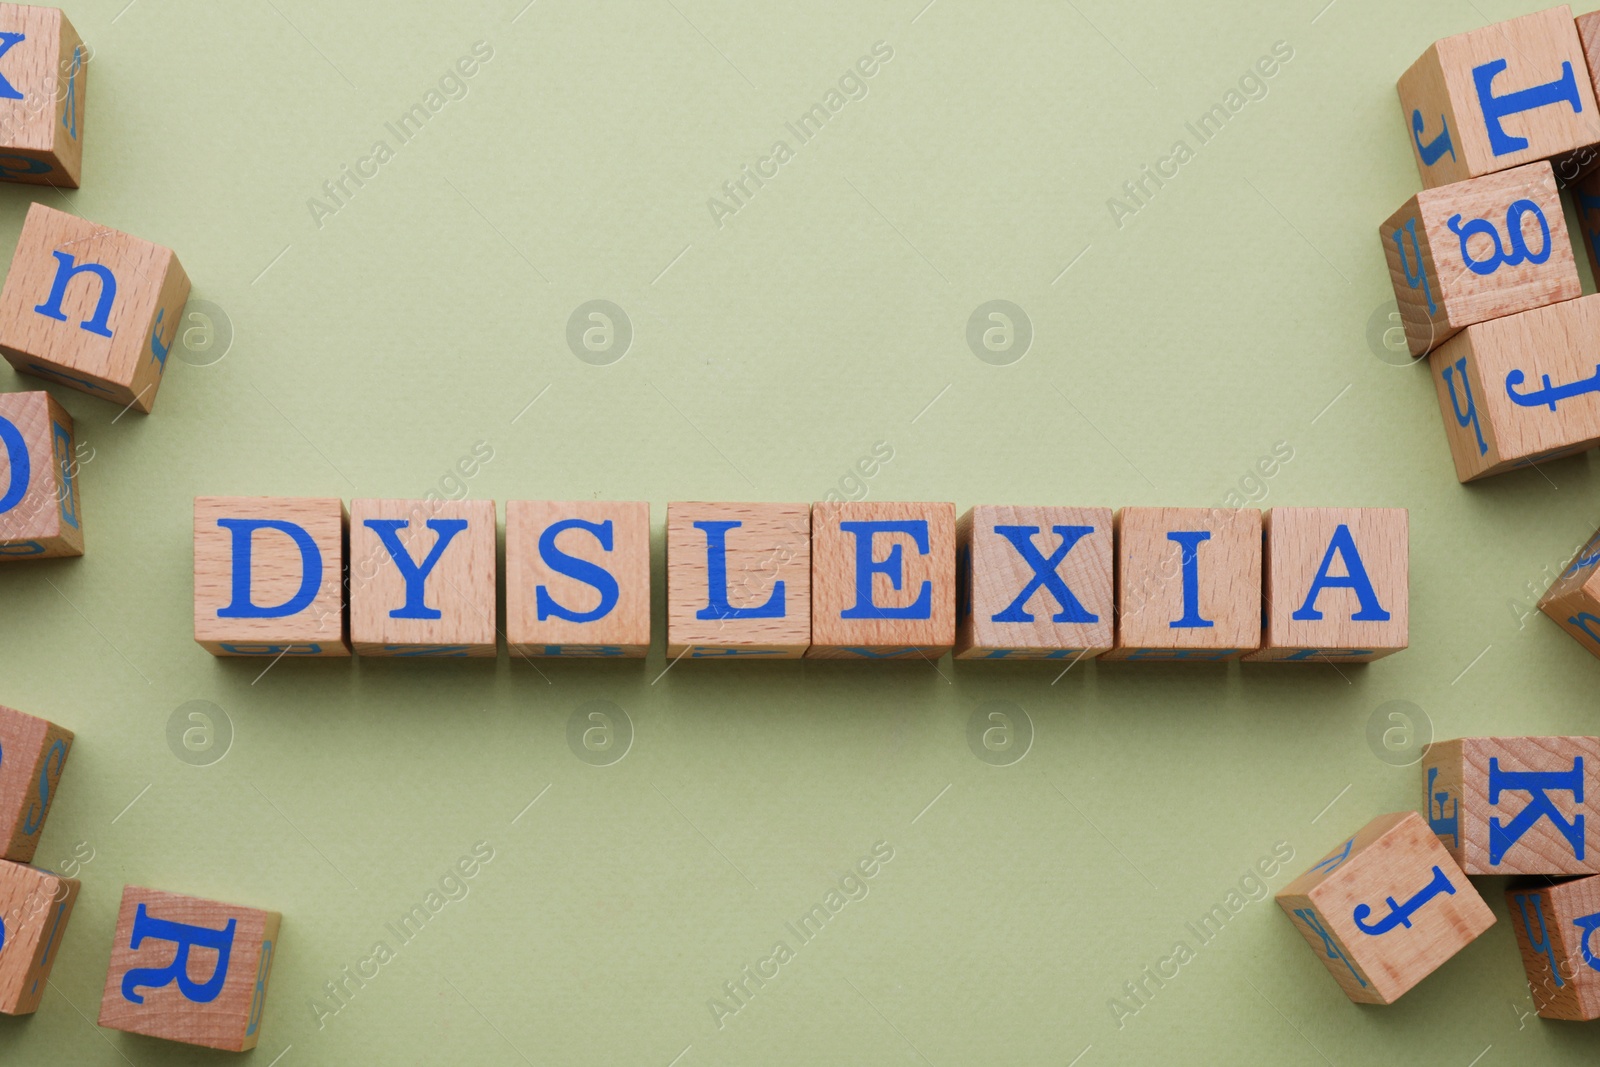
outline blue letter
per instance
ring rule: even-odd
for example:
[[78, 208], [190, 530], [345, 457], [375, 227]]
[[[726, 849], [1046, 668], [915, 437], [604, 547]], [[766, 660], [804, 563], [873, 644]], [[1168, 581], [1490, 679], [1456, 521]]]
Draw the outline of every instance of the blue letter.
[[601, 619], [612, 611], [618, 601], [619, 587], [613, 575], [596, 564], [565, 554], [556, 545], [556, 536], [569, 529], [578, 529], [592, 534], [605, 552], [613, 550], [613, 526], [610, 519], [597, 524], [574, 518], [554, 522], [542, 532], [538, 546], [541, 561], [555, 573], [583, 582], [595, 588], [600, 594], [600, 604], [591, 611], [581, 612], [566, 608], [552, 598], [543, 584], [536, 587], [536, 602], [537, 618], [542, 621], [553, 615], [566, 621], [584, 623]]
[[[783, 580], [775, 581], [767, 603], [759, 607], [734, 608], [729, 604], [727, 594], [726, 534], [728, 530], [742, 526], [742, 521], [696, 521], [691, 525], [705, 533], [707, 543], [708, 605], [696, 612], [696, 618], [702, 620], [781, 618], [785, 616], [785, 584]], [[895, 588], [899, 588], [898, 573], [895, 578]], [[870, 601], [870, 578], [867, 595]], [[900, 552], [897, 545], [893, 553]]]
[[77, 126], [77, 99], [76, 80], [81, 67], [82, 46], [75, 46], [64, 105], [62, 120], [62, 126], [67, 129], [71, 138], [75, 141], [78, 137]]
[[1488, 801], [1491, 806], [1499, 805], [1501, 791], [1526, 791], [1530, 797], [1529, 803], [1509, 823], [1503, 824], [1497, 816], [1489, 820], [1489, 864], [1498, 865], [1508, 850], [1543, 817], [1547, 817], [1570, 845], [1576, 860], [1583, 861], [1585, 856], [1584, 815], [1576, 814], [1571, 822], [1565, 821], [1545, 790], [1567, 791], [1572, 794], [1574, 806], [1584, 804], [1583, 758], [1576, 755], [1571, 771], [1500, 771], [1498, 758], [1490, 758], [1488, 781]]
[[1087, 611], [1058, 573], [1059, 566], [1078, 541], [1095, 530], [1092, 526], [1054, 525], [1051, 529], [1062, 541], [1047, 560], [1033, 544], [1032, 537], [1040, 532], [1039, 526], [994, 526], [994, 532], [1009, 541], [1032, 569], [1033, 575], [1017, 597], [1006, 609], [992, 616], [992, 621], [1007, 622], [1033, 622], [1035, 617], [1024, 609], [1025, 602], [1040, 588], [1046, 588], [1062, 609], [1051, 618], [1055, 622], [1084, 623], [1098, 622], [1098, 616]]
[[[225, 928], [218, 930], [148, 917], [144, 902], [137, 905], [129, 948], [137, 950], [146, 938], [169, 941], [178, 946], [174, 960], [165, 968], [131, 968], [124, 974], [121, 989], [125, 999], [136, 1004], [144, 1004], [144, 997], [135, 991], [139, 988], [160, 989], [176, 981], [182, 994], [193, 1003], [209, 1003], [216, 1000], [224, 987], [237, 920], [229, 919]], [[189, 950], [195, 946], [215, 950], [219, 957], [213, 974], [205, 983], [195, 983], [187, 976]]]
[[[321, 584], [323, 564], [320, 550], [308, 532], [301, 526], [284, 520], [260, 519], [219, 519], [216, 524], [232, 533], [232, 603], [216, 611], [219, 618], [280, 618], [297, 614], [311, 605]], [[302, 579], [298, 591], [286, 602], [277, 606], [260, 606], [253, 604], [251, 596], [252, 562], [252, 535], [259, 529], [275, 530], [288, 535], [299, 548], [302, 566]]]
[[1600, 971], [1600, 959], [1597, 959], [1590, 947], [1590, 940], [1595, 930], [1600, 927], [1600, 913], [1574, 918], [1574, 924], [1582, 933], [1580, 946], [1585, 963], [1593, 970]]
[[80, 329], [108, 338], [113, 336], [108, 324], [117, 288], [116, 278], [108, 268], [100, 264], [88, 263], [77, 265], [72, 255], [58, 250], [52, 253], [58, 262], [57, 271], [51, 292], [45, 302], [33, 308], [38, 313], [59, 321], [68, 321], [62, 305], [69, 282], [77, 273], [88, 272], [101, 280], [100, 298], [93, 318], [82, 323]]
[[0, 445], [4, 446], [9, 465], [9, 485], [4, 495], [0, 497], [0, 514], [10, 511], [22, 502], [31, 482], [31, 461], [26, 441], [16, 425], [0, 415]]
[[1452, 845], [1456, 848], [1460, 848], [1459, 825], [1459, 800], [1451, 800], [1451, 815], [1445, 816], [1445, 802], [1451, 798], [1448, 791], [1434, 791], [1434, 783], [1438, 774], [1438, 767], [1430, 767], [1427, 772], [1426, 799], [1429, 826], [1436, 836], [1443, 837], [1447, 832], [1452, 838]]
[[[1389, 621], [1392, 615], [1381, 607], [1347, 525], [1341, 523], [1337, 527], [1302, 607], [1291, 614], [1293, 619], [1299, 621], [1320, 621], [1324, 615], [1314, 607], [1317, 597], [1324, 588], [1348, 588], [1354, 591], [1359, 600], [1360, 610], [1350, 616], [1352, 621]], [[1347, 573], [1343, 576], [1330, 576], [1329, 571], [1335, 554], [1342, 555]]]
[[[1516, 901], [1524, 930], [1531, 950], [1537, 953], [1543, 953], [1548, 958], [1551, 972], [1557, 989], [1565, 985], [1556, 963], [1548, 931], [1543, 918], [1540, 898], [1535, 894], [1512, 894]], [[1526, 911], [1526, 902], [1531, 898], [1534, 905], [1535, 916], [1539, 925], [1539, 936], [1535, 938], [1533, 928]]]
[[1442, 379], [1449, 393], [1452, 407], [1459, 426], [1464, 428], [1470, 424], [1474, 431], [1480, 455], [1486, 454], [1487, 446], [1482, 434], [1469, 379], [1466, 370], [1466, 358], [1464, 355], [1455, 365], [1455, 370], [1460, 376], [1466, 403], [1466, 412], [1461, 410], [1452, 376], [1452, 369], [1447, 363], [1441, 370]]
[[1450, 135], [1448, 124], [1441, 113], [1441, 133], [1431, 142], [1424, 144], [1421, 139], [1424, 128], [1424, 121], [1420, 110], [1414, 110], [1412, 117], [1413, 138], [1423, 165], [1432, 167], [1447, 151], [1455, 162], [1456, 157]]
[[1420, 285], [1425, 296], [1430, 317], [1436, 314], [1437, 309], [1426, 274], [1426, 266], [1421, 256], [1416, 230], [1416, 218], [1408, 219], [1403, 229], [1410, 237], [1412, 245], [1411, 260], [1415, 260], [1415, 270], [1413, 271], [1402, 241], [1402, 230], [1398, 229], [1393, 233], [1392, 238], [1396, 246], [1403, 275], [1409, 287], [1415, 289]]
[[1553, 81], [1497, 97], [1493, 95], [1492, 84], [1496, 76], [1507, 69], [1507, 60], [1500, 58], [1473, 68], [1473, 78], [1493, 154], [1498, 157], [1528, 148], [1530, 142], [1524, 137], [1506, 134], [1501, 125], [1503, 117], [1563, 102], [1569, 103], [1574, 113], [1581, 113], [1582, 107], [1571, 63], [1563, 61], [1561, 77]]
[[874, 604], [872, 597], [872, 579], [875, 574], [885, 574], [889, 579], [894, 590], [902, 589], [902, 545], [894, 544], [883, 562], [875, 562], [872, 558], [873, 537], [879, 533], [898, 533], [911, 537], [922, 556], [930, 552], [927, 520], [841, 521], [840, 529], [856, 537], [856, 604], [840, 612], [843, 619], [930, 619], [932, 615], [932, 582], [925, 579], [914, 602], [904, 607], [881, 607]]
[[1183, 614], [1181, 618], [1169, 623], [1169, 628], [1208, 628], [1214, 626], [1214, 622], [1201, 617], [1199, 613], [1198, 564], [1198, 548], [1200, 543], [1211, 538], [1210, 531], [1180, 531], [1167, 533], [1167, 539], [1180, 545], [1182, 552], [1181, 560], [1183, 589]]
[[41, 765], [37, 793], [37, 799], [25, 819], [23, 830], [24, 836], [31, 836], [39, 831], [42, 826], [50, 802], [52, 762], [54, 766], [54, 777], [58, 778], [67, 754], [67, 746], [65, 740], [57, 739], [53, 743]]
[[468, 521], [464, 519], [428, 519], [425, 525], [437, 535], [434, 547], [419, 566], [415, 563], [399, 539], [397, 531], [410, 525], [408, 520], [390, 519], [367, 519], [365, 525], [374, 530], [399, 569], [406, 584], [406, 602], [402, 607], [389, 611], [390, 618], [429, 620], [439, 619], [443, 616], [439, 610], [428, 607], [425, 602], [425, 581], [454, 537], [468, 527]]
[[[26, 39], [25, 34], [4, 32], [0, 34], [0, 57], [2, 57], [16, 45]], [[0, 74], [0, 99], [21, 100], [25, 98], [23, 93], [17, 90], [4, 76]]]
[[1344, 962], [1361, 987], [1365, 988], [1367, 984], [1364, 979], [1355, 969], [1343, 952], [1335, 943], [1332, 937], [1318, 920], [1314, 912], [1308, 909], [1295, 909], [1293, 914], [1303, 920], [1320, 939], [1329, 959], [1339, 959]]
[[1385, 898], [1391, 913], [1370, 924], [1365, 921], [1372, 909], [1365, 903], [1356, 905], [1352, 912], [1352, 918], [1357, 928], [1366, 934], [1376, 936], [1387, 932], [1398, 926], [1411, 928], [1410, 916], [1437, 895], [1454, 895], [1456, 891], [1449, 878], [1441, 868], [1435, 865], [1432, 869], [1432, 880], [1404, 903], [1398, 903], [1392, 895]]

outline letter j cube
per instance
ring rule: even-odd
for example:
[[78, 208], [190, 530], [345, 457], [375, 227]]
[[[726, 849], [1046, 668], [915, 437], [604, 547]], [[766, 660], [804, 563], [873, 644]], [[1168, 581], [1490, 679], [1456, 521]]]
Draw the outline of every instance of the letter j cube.
[[1415, 811], [1378, 816], [1275, 895], [1277, 903], [1352, 1002], [1389, 1005], [1494, 924], [1494, 914]]
[[257, 1046], [281, 918], [279, 913], [127, 885], [123, 892], [99, 1017], [102, 1027], [226, 1051], [244, 1051]]
[[823, 502], [812, 508], [812, 643], [807, 655], [816, 658], [906, 659], [934, 662], [953, 647], [955, 635], [955, 508], [951, 503]]
[[1507, 908], [1522, 958], [1537, 1014], [1544, 1018], [1583, 1021], [1600, 1020], [1600, 913], [1600, 874], [1551, 884], [1546, 881], [1510, 889], [1506, 894]]

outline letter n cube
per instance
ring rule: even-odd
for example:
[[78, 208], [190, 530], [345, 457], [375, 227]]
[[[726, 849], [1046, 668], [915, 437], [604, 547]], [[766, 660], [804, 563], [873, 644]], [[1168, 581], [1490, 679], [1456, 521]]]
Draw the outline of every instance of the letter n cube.
[[1473, 737], [1437, 742], [1428, 747], [1422, 763], [1425, 809], [1433, 832], [1463, 870], [1472, 875], [1501, 874], [1575, 875], [1600, 872], [1600, 822], [1594, 810], [1600, 799], [1600, 737], [1571, 736], [1563, 737]]
[[1538, 602], [1539, 609], [1575, 638], [1583, 648], [1596, 657], [1600, 657], [1600, 565], [1600, 530], [1583, 546]]
[[506, 504], [506, 552], [507, 642], [513, 657], [644, 657], [651, 641], [650, 510], [647, 502], [580, 501], [576, 502], [512, 501]]
[[1277, 902], [1351, 1001], [1389, 1005], [1494, 924], [1493, 913], [1416, 812], [1386, 814], [1373, 820], [1276, 895]]
[[80, 185], [89, 53], [64, 13], [57, 8], [0, 3], [0, 180], [73, 188]]
[[669, 658], [800, 658], [811, 641], [811, 507], [806, 504], [671, 502], [667, 508], [667, 654]]
[[73, 732], [43, 719], [0, 705], [0, 858], [20, 863], [31, 862], [57, 789], [58, 782], [74, 739]]
[[955, 511], [953, 503], [826, 502], [815, 504], [812, 511], [812, 644], [807, 656], [819, 658], [905, 659], [935, 661], [953, 647], [955, 624]]
[[1600, 1018], [1600, 947], [1595, 935], [1600, 928], [1600, 874], [1571, 880], [1514, 887], [1506, 892], [1507, 907], [1538, 1016], [1545, 1018], [1588, 1021]]
[[405, 657], [495, 657], [497, 650], [497, 553], [496, 506], [493, 501], [357, 500], [351, 501], [350, 594], [351, 637], [357, 655]]
[[37, 203], [30, 206], [0, 297], [0, 353], [21, 373], [37, 376], [146, 413], [152, 409], [190, 288], [188, 277], [171, 250]]
[[78, 880], [60, 877], [48, 871], [18, 863], [0, 862], [0, 1014], [15, 1015], [29, 1014], [37, 1010], [62, 943], [80, 887]]
[[71, 416], [46, 392], [0, 393], [0, 561], [82, 555], [84, 548], [74, 426]]
[[102, 1027], [226, 1051], [243, 1051], [256, 1047], [281, 918], [279, 913], [132, 886], [124, 887], [99, 1017]]

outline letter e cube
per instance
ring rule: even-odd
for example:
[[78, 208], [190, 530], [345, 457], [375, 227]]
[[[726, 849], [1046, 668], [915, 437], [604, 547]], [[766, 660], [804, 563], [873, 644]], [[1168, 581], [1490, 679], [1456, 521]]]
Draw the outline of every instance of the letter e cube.
[[934, 662], [953, 647], [955, 626], [955, 511], [953, 503], [823, 502], [812, 508], [812, 644], [807, 656], [821, 658], [907, 659]]

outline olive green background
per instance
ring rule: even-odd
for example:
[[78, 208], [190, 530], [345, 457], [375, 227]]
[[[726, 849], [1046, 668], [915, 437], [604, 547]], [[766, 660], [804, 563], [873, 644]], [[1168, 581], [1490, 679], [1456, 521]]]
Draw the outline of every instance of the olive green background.
[[[1501, 922], [1392, 1008], [1352, 1007], [1270, 899], [1249, 903], [1209, 946], [1185, 930], [1282, 841], [1296, 853], [1273, 891], [1372, 816], [1419, 804], [1419, 772], [1367, 737], [1404, 700], [1413, 751], [1428, 734], [1593, 732], [1599, 664], [1531, 607], [1551, 576], [1600, 521], [1589, 456], [1458, 486], [1427, 375], [1396, 352], [1377, 224], [1419, 187], [1392, 84], [1431, 40], [1529, 10], [1511, 3], [974, 3], [957, 0], [751, 5], [722, 0], [343, 4], [92, 0], [68, 11], [92, 49], [83, 190], [0, 189], [0, 248], [9, 248], [33, 197], [173, 247], [194, 281], [195, 312], [149, 418], [51, 386], [78, 420], [87, 556], [0, 568], [0, 700], [78, 731], [37, 860], [79, 870], [84, 890], [38, 1015], [0, 1021], [0, 1060], [9, 1063], [217, 1063], [213, 1054], [95, 1028], [119, 890], [128, 882], [273, 908], [285, 917], [256, 1063], [1023, 1064], [1592, 1063], [1600, 1030], [1534, 1018], [1497, 878], [1481, 883]], [[650, 499], [658, 525], [669, 499], [816, 500], [835, 489], [879, 441], [894, 453], [865, 484], [870, 499], [1096, 504], [1374, 505], [1411, 508], [1411, 650], [1368, 667], [1042, 664], [665, 664], [659, 528], [656, 539], [656, 649], [643, 665], [587, 662], [218, 661], [191, 642], [191, 500], [197, 493], [411, 497]], [[991, 298], [1021, 306], [1034, 334], [1020, 361], [991, 366], [967, 346], [967, 318]], [[593, 298], [624, 308], [633, 338], [620, 361], [592, 366], [567, 347], [567, 318]], [[219, 762], [191, 766], [167, 743], [168, 718], [191, 699], [219, 705], [234, 736]], [[480, 841], [495, 856], [408, 946], [386, 931]], [[880, 841], [894, 856], [809, 945], [786, 930]], [[894, 55], [807, 145], [785, 130], [880, 40]], [[480, 41], [494, 54], [408, 145], [385, 129]], [[1208, 145], [1185, 130], [1281, 40], [1294, 54]], [[719, 228], [706, 201], [781, 138], [794, 157]], [[1106, 202], [1182, 138], [1194, 157], [1120, 228]], [[1119, 1028], [1109, 1002], [1182, 939], [1197, 956]], [[782, 939], [795, 956], [719, 1029], [709, 1002]], [[319, 227], [307, 202], [383, 138], [394, 155]], [[312, 998], [383, 939], [395, 954], [346, 1006], [319, 1019]], [[1010, 766], [980, 761], [967, 737], [989, 701], [1010, 701]], [[567, 739], [597, 699], [617, 705], [607, 755]], [[481, 441], [494, 453], [469, 480], [451, 474]], [[1293, 459], [1255, 473], [1281, 441]], [[0, 368], [4, 389], [41, 387]]]

